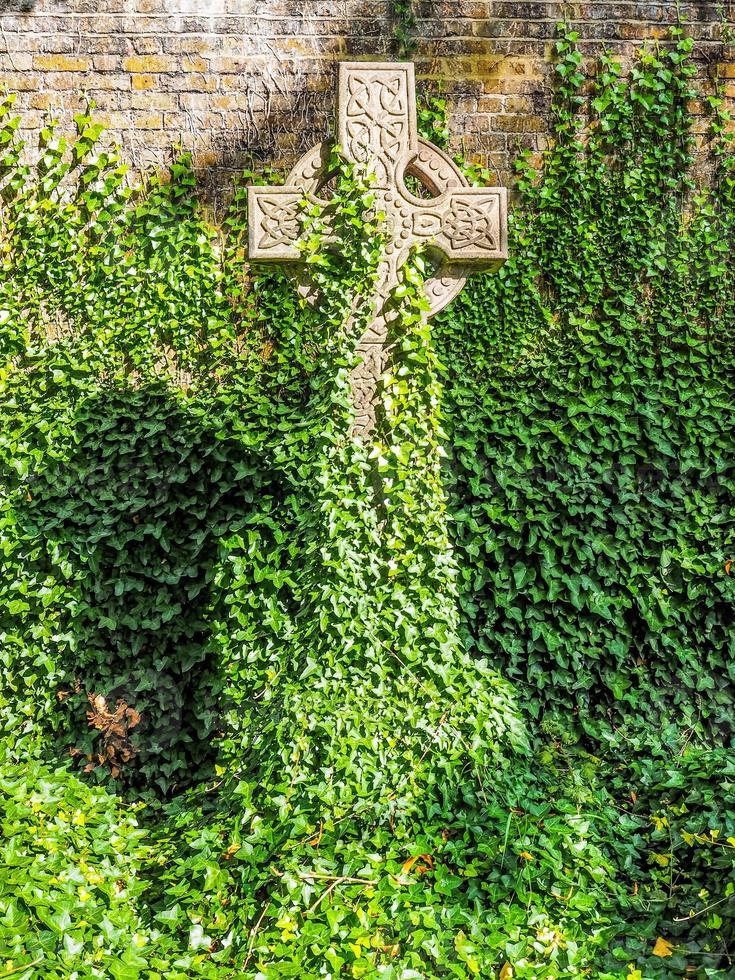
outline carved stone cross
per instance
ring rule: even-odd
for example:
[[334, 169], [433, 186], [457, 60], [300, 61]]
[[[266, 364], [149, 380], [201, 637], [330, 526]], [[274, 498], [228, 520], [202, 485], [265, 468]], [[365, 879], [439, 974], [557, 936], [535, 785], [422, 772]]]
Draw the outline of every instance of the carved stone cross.
[[[339, 64], [337, 140], [347, 161], [362, 164], [374, 175], [375, 210], [385, 214], [386, 248], [377, 279], [375, 313], [356, 349], [361, 361], [352, 373], [352, 394], [356, 417], [352, 435], [366, 440], [375, 426], [380, 379], [390, 359], [389, 332], [395, 310], [390, 307], [390, 293], [399, 281], [399, 270], [415, 244], [423, 245], [437, 256], [437, 271], [425, 284], [431, 317], [449, 303], [461, 290], [472, 267], [496, 268], [507, 256], [507, 194], [505, 188], [472, 188], [452, 159], [431, 143], [417, 136], [414, 67], [411, 63], [356, 63]], [[304, 155], [288, 176], [284, 187], [249, 187], [249, 253], [251, 260], [296, 263], [302, 258], [298, 243], [301, 232], [300, 207], [305, 194], [326, 207], [319, 195], [330, 176], [328, 172], [329, 144], [323, 142]], [[412, 178], [410, 190], [404, 178]], [[308, 296], [308, 285], [301, 292]]]

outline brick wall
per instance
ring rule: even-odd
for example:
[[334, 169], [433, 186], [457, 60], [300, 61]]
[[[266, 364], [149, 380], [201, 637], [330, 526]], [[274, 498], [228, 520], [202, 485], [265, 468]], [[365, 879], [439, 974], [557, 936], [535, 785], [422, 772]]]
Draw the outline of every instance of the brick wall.
[[[94, 99], [99, 114], [134, 165], [165, 163], [177, 141], [192, 151], [204, 184], [220, 199], [231, 182], [231, 172], [253, 161], [284, 166], [328, 132], [333, 112], [335, 60], [392, 56], [396, 47], [391, 0], [0, 0], [0, 85], [17, 93], [25, 131], [38, 130], [49, 111], [67, 126], [83, 104], [82, 91]], [[564, 19], [580, 32], [585, 52], [592, 58], [605, 47], [627, 60], [640, 41], [663, 37], [679, 11], [689, 21], [704, 84], [716, 68], [726, 81], [728, 98], [735, 100], [735, 55], [719, 38], [722, 15], [735, 20], [735, 0], [686, 2], [673, 0], [585, 0], [581, 2], [486, 0], [415, 0], [417, 47], [414, 56], [421, 85], [442, 86], [448, 97], [454, 146], [489, 166], [507, 183], [518, 146], [543, 149], [547, 124], [552, 72], [549, 55], [557, 21]]]

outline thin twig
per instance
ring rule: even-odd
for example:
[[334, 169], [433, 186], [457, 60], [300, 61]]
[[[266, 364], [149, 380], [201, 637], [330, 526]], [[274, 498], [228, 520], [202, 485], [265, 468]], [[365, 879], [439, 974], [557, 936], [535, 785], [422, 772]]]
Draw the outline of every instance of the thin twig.
[[316, 879], [325, 880], [337, 883], [349, 883], [369, 885], [375, 885], [376, 881], [369, 879], [345, 876], [336, 876], [327, 874], [312, 872], [306, 872], [302, 873], [298, 873], [297, 877], [301, 879]]
[[256, 924], [251, 931], [251, 937], [246, 958], [244, 962], [244, 968], [248, 966], [253, 953], [255, 941], [261, 924], [266, 913], [269, 903], [267, 900]]
[[513, 815], [512, 810], [509, 810], [506, 826], [503, 847], [501, 858], [501, 871], [503, 870], [509, 835], [512, 818]]
[[337, 878], [328, 887], [319, 897], [307, 911], [303, 916], [306, 917], [316, 910], [316, 909], [320, 904], [342, 881], [342, 879]]
[[43, 957], [40, 957], [31, 962], [11, 968], [0, 974], [0, 980], [4, 980], [4, 978], [23, 972], [37, 965], [42, 961]]
[[725, 896], [719, 900], [690, 915], [683, 917], [677, 917], [672, 921], [679, 922], [683, 922], [688, 921], [708, 912], [712, 909], [730, 900], [734, 896]]

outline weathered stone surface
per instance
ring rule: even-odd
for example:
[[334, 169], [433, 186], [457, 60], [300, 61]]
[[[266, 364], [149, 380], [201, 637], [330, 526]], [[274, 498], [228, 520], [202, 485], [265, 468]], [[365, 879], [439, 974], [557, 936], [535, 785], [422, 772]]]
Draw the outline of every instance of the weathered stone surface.
[[[388, 301], [392, 290], [398, 284], [399, 271], [415, 244], [427, 247], [442, 255], [442, 265], [426, 286], [431, 316], [440, 310], [460, 291], [471, 266], [495, 266], [507, 257], [507, 196], [505, 188], [472, 188], [447, 154], [417, 136], [414, 73], [413, 64], [347, 62], [339, 65], [337, 121], [337, 139], [347, 160], [363, 165], [373, 175], [376, 210], [385, 214], [387, 241], [384, 260], [377, 276], [375, 314], [357, 348], [362, 360], [351, 376], [356, 418], [353, 435], [366, 439], [375, 425], [378, 385], [389, 359], [389, 329], [393, 312]], [[320, 191], [327, 178], [328, 146], [323, 142], [305, 155], [290, 174], [284, 187], [249, 187], [249, 251], [251, 260], [298, 263], [301, 255], [298, 243], [300, 233], [299, 208], [305, 194], [320, 202]], [[404, 176], [414, 176], [432, 197], [415, 197], [406, 186]]]

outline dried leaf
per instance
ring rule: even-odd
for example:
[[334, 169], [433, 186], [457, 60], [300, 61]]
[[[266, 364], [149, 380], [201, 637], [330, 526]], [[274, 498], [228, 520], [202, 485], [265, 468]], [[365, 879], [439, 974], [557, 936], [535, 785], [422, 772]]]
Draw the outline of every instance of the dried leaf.
[[419, 859], [420, 855], [414, 855], [406, 860], [402, 866], [402, 874], [408, 874]]
[[236, 842], [228, 847], [222, 854], [222, 860], [229, 861], [241, 848], [241, 844]]
[[661, 957], [668, 957], [672, 956], [674, 947], [672, 943], [663, 938], [658, 937], [652, 951], [654, 956]]
[[88, 723], [93, 728], [100, 732], [101, 751], [96, 754], [100, 766], [108, 762], [113, 778], [118, 778], [122, 771], [122, 764], [130, 761], [136, 755], [136, 750], [129, 742], [129, 731], [141, 721], [140, 713], [121, 699], [117, 699], [114, 711], [110, 710], [107, 696], [97, 693], [88, 693], [87, 697], [92, 709], [87, 712]]

